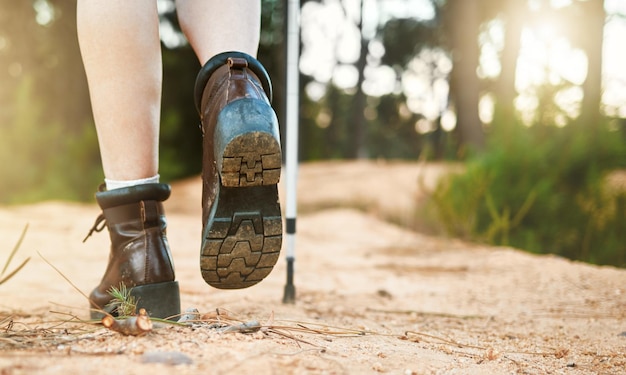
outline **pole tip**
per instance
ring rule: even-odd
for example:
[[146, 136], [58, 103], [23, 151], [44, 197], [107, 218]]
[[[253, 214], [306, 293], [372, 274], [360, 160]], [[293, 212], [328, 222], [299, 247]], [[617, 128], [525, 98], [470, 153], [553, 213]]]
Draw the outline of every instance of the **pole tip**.
[[283, 303], [286, 304], [295, 304], [295, 286], [292, 284], [286, 284], [284, 290]]

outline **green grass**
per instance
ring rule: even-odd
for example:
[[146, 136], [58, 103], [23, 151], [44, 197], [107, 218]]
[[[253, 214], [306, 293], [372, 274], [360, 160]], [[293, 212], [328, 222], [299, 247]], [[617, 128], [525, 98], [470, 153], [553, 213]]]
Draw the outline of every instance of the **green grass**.
[[444, 177], [429, 197], [428, 205], [435, 221], [448, 235], [489, 244], [510, 246], [538, 253], [549, 253], [593, 263], [626, 267], [626, 190], [612, 187], [606, 178], [614, 171], [626, 168], [626, 140], [623, 131], [610, 131], [604, 125], [593, 131], [572, 125], [561, 128], [543, 125], [528, 127], [510, 124], [506, 126], [494, 126], [490, 134], [487, 151], [467, 160], [465, 172]]

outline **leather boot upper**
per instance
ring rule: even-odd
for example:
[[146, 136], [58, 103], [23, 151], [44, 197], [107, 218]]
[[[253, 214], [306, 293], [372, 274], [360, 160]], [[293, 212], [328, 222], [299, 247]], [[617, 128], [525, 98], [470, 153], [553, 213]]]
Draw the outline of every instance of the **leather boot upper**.
[[269, 77], [265, 69], [257, 60], [250, 56], [239, 52], [227, 52], [217, 55], [209, 60], [201, 70], [196, 81], [195, 93], [196, 105], [202, 122], [203, 142], [203, 215], [203, 223], [207, 222], [211, 205], [215, 198], [218, 180], [219, 180], [214, 153], [214, 131], [219, 113], [225, 106], [237, 100], [245, 98], [261, 100], [270, 105], [272, 92]]
[[[102, 308], [110, 301], [111, 297], [108, 292], [112, 286], [118, 288], [121, 282], [128, 288], [142, 285], [173, 281], [175, 277], [173, 263], [169, 246], [166, 236], [166, 222], [162, 202], [169, 197], [170, 190], [168, 185], [162, 184], [149, 184], [134, 187], [96, 193], [96, 198], [103, 211], [99, 221], [105, 221], [111, 240], [111, 247], [107, 269], [100, 283], [91, 293], [90, 299], [98, 308]], [[94, 230], [102, 229], [97, 220]]]

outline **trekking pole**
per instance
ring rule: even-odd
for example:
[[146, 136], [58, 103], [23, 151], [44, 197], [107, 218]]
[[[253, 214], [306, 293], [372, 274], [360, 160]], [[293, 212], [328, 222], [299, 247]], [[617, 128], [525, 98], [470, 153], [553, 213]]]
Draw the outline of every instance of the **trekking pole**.
[[300, 12], [300, 0], [287, 0], [287, 38], [286, 53], [287, 57], [286, 68], [286, 153], [286, 214], [287, 280], [284, 289], [283, 303], [295, 303], [294, 267], [295, 257], [295, 243], [297, 199], [298, 145], [299, 107], [299, 69], [298, 65], [300, 49], [299, 18]]

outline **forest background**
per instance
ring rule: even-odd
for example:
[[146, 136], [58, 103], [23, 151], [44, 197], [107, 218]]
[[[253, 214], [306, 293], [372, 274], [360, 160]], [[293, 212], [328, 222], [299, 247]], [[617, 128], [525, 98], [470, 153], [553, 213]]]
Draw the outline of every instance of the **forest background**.
[[[412, 219], [398, 223], [417, 230], [499, 245], [508, 245], [539, 253], [552, 253], [589, 262], [626, 267], [626, 75], [619, 75], [626, 63], [626, 5], [616, 0], [310, 0], [301, 2], [300, 121], [300, 160], [369, 159], [440, 161], [463, 168], [441, 180]], [[53, 199], [93, 202], [93, 193], [103, 178], [88, 91], [77, 42], [75, 2], [59, 0], [0, 1], [0, 204], [22, 204]], [[201, 135], [192, 97], [194, 80], [200, 66], [178, 28], [173, 0], [158, 0], [163, 48], [164, 81], [160, 154], [160, 173], [165, 183], [197, 174], [201, 171]], [[262, 29], [259, 57], [273, 76], [275, 107], [280, 118], [284, 118], [286, 0], [263, 0]]]

